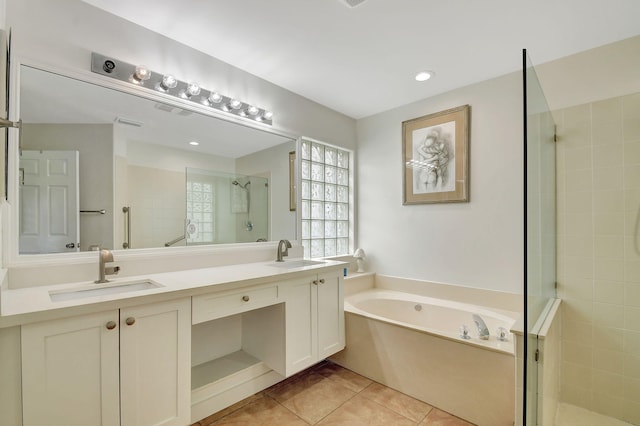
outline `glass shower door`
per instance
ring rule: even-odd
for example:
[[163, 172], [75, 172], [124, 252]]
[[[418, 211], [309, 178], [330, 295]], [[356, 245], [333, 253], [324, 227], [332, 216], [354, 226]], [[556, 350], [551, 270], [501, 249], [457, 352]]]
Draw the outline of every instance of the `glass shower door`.
[[525, 319], [526, 339], [525, 348], [524, 408], [525, 422], [526, 426], [538, 424], [538, 395], [541, 390], [538, 385], [538, 341], [536, 328], [545, 318], [552, 301], [556, 296], [556, 206], [555, 125], [535, 70], [525, 49], [523, 52], [524, 118], [525, 168], [525, 295]]

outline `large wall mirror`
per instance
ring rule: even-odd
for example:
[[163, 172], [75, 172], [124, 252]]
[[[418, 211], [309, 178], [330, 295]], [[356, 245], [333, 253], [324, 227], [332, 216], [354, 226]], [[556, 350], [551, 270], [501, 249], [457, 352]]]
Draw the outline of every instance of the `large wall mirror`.
[[157, 248], [190, 245], [261, 242], [284, 238], [296, 239], [296, 213], [289, 210], [289, 152], [295, 150], [296, 142], [290, 137], [214, 117], [168, 102], [161, 102], [22, 64], [19, 70], [19, 111], [23, 124], [19, 164], [17, 221], [18, 229], [18, 251], [19, 255], [86, 251], [101, 247], [115, 249]]

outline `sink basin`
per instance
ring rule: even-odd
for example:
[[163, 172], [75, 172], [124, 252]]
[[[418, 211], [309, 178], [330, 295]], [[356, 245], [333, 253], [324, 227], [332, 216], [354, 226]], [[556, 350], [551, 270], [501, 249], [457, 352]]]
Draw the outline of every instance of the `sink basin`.
[[275, 262], [269, 265], [276, 267], [290, 269], [323, 264], [327, 263], [324, 261], [304, 260], [300, 260], [286, 261], [281, 262]]
[[97, 284], [90, 284], [70, 289], [60, 290], [54, 290], [49, 292], [52, 302], [72, 300], [85, 298], [130, 292], [144, 290], [159, 288], [164, 286], [156, 282], [149, 280], [138, 280], [134, 281]]

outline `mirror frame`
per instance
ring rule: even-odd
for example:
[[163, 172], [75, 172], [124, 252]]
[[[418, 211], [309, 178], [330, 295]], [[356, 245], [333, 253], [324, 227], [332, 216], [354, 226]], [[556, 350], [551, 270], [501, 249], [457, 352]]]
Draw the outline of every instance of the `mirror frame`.
[[[288, 138], [295, 142], [296, 152], [299, 151], [301, 136], [281, 129], [231, 115], [186, 101], [142, 87], [136, 86], [94, 73], [89, 70], [91, 60], [87, 59], [88, 69], [84, 70], [64, 68], [45, 63], [32, 58], [12, 56], [10, 61], [9, 104], [8, 118], [15, 120], [20, 118], [20, 67], [23, 65], [143, 98], [153, 101], [167, 104], [217, 119]], [[21, 266], [40, 266], [49, 265], [95, 263], [95, 253], [88, 252], [19, 255], [18, 201], [19, 130], [9, 131], [6, 165], [8, 177], [7, 188], [7, 199], [2, 206], [2, 267], [7, 268]], [[122, 260], [133, 259], [150, 259], [159, 255], [188, 256], [195, 254], [217, 253], [231, 249], [277, 247], [277, 240], [267, 242], [233, 243], [174, 247], [127, 249], [115, 249], [114, 253]], [[301, 226], [299, 215], [296, 213], [295, 239], [296, 245], [301, 245]], [[296, 200], [300, 197], [299, 173], [296, 173]], [[299, 159], [296, 158], [295, 168], [299, 171]]]

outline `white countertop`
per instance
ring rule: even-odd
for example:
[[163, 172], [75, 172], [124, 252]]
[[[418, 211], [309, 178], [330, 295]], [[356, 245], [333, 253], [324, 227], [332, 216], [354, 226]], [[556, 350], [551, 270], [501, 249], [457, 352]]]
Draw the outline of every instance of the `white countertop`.
[[90, 287], [95, 284], [89, 281], [15, 289], [10, 289], [5, 283], [2, 287], [0, 298], [0, 328], [56, 318], [130, 306], [203, 294], [214, 291], [221, 291], [281, 280], [289, 279], [333, 269], [345, 267], [348, 263], [328, 260], [318, 264], [290, 267], [282, 266], [300, 264], [303, 259], [287, 259], [281, 265], [274, 261], [240, 264], [127, 277], [107, 276], [111, 284], [127, 283], [145, 280], [150, 280], [162, 286], [158, 288], [79, 298], [72, 300], [52, 301], [50, 295], [51, 290], [55, 292]]

